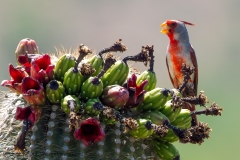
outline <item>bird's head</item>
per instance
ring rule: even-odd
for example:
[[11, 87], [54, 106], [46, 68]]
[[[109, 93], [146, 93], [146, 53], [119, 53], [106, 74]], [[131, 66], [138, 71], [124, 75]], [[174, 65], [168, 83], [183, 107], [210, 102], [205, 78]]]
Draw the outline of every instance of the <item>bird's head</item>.
[[187, 33], [187, 30], [185, 25], [191, 25], [193, 26], [194, 24], [184, 21], [176, 20], [167, 20], [161, 24], [160, 27], [161, 28], [162, 28], [161, 32], [168, 35], [170, 39], [178, 39], [182, 34]]

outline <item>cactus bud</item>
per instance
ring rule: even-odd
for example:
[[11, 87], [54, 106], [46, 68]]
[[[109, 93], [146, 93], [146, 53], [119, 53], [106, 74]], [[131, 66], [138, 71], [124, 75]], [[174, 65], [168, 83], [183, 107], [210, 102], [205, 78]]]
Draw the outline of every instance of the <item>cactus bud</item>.
[[122, 85], [126, 80], [128, 75], [129, 69], [128, 65], [122, 61], [118, 60], [120, 61], [114, 62], [116, 63], [112, 65], [104, 74], [101, 79], [102, 79], [104, 87], [115, 84]]
[[106, 89], [105, 87], [101, 96], [101, 100], [103, 104], [108, 106], [111, 107], [116, 108], [120, 108], [124, 106], [128, 100], [129, 96], [129, 93], [127, 89], [118, 85], [110, 85], [112, 86], [107, 86]]
[[18, 61], [18, 57], [21, 55], [32, 54], [38, 54], [39, 52], [38, 47], [35, 41], [29, 38], [24, 38], [26, 39], [22, 39], [19, 43], [17, 47], [15, 52], [16, 58], [17, 62]]
[[177, 117], [176, 118], [171, 124], [178, 127], [183, 129], [190, 128], [191, 126], [192, 117], [191, 114], [190, 110], [186, 109], [181, 109], [181, 110]]
[[92, 78], [93, 76], [97, 76], [101, 71], [103, 67], [102, 65], [103, 63], [103, 59], [98, 55], [94, 55], [94, 56], [90, 58], [87, 62], [89, 62], [91, 65], [95, 70], [95, 71], [92, 75], [91, 73]]
[[89, 77], [82, 85], [80, 94], [81, 98], [88, 99], [95, 98], [99, 97], [102, 93], [103, 89], [103, 84], [101, 80], [97, 77]]
[[104, 107], [98, 98], [93, 98], [95, 99], [90, 99], [86, 102], [84, 106], [84, 110], [88, 115], [95, 116], [99, 115], [101, 111], [102, 111]]
[[[75, 112], [78, 112], [79, 111], [81, 107], [81, 103], [79, 99], [77, 99], [79, 98], [73, 95], [68, 95], [64, 97], [61, 101], [61, 107], [63, 111], [67, 114], [71, 114], [70, 113], [71, 110]], [[73, 104], [73, 106], [70, 105]]]
[[48, 98], [50, 102], [55, 103], [60, 103], [62, 99], [65, 95], [65, 90], [61, 82], [56, 80], [53, 80], [51, 81], [47, 84], [46, 89], [47, 98]]
[[155, 72], [147, 70], [147, 71], [142, 72], [137, 78], [137, 82], [136, 80], [137, 85], [140, 85], [143, 81], [147, 80], [149, 82], [144, 86], [144, 90], [149, 91], [150, 91], [156, 87], [157, 82], [157, 78]]
[[160, 109], [160, 112], [164, 114], [171, 122], [174, 121], [180, 112], [181, 111], [181, 107], [180, 106], [175, 109], [173, 107], [171, 100], [170, 100], [166, 102], [163, 108]]
[[82, 72], [78, 72], [80, 71], [74, 69], [74, 67], [72, 67], [65, 73], [64, 77], [63, 84], [67, 93], [68, 94], [75, 95], [79, 95], [80, 91], [80, 89], [82, 85], [84, 78], [81, 73]]
[[168, 96], [169, 94], [169, 90], [164, 88], [156, 88], [152, 90], [147, 92], [144, 94], [144, 98], [143, 102], [139, 105], [138, 105], [137, 109], [140, 111], [155, 110], [160, 110], [164, 105], [167, 101]]
[[54, 75], [56, 79], [62, 82], [63, 82], [64, 76], [64, 75], [70, 68], [75, 66], [75, 60], [77, 59], [70, 54], [64, 54], [63, 56], [59, 58], [59, 59], [56, 63], [56, 65], [54, 71]]
[[147, 138], [153, 134], [154, 130], [148, 127], [148, 124], [152, 122], [151, 121], [147, 119], [137, 119], [138, 127], [134, 129], [130, 130], [130, 132], [129, 132], [133, 137], [138, 138]]
[[170, 143], [161, 141], [156, 139], [155, 139], [152, 141], [152, 145], [154, 150], [158, 157], [162, 160], [180, 160], [180, 155], [178, 151], [175, 147], [175, 146]]

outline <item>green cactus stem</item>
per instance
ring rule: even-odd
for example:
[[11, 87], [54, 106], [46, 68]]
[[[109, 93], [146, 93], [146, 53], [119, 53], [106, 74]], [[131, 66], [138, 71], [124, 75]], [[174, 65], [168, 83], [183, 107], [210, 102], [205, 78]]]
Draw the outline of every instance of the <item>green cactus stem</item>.
[[52, 157], [60, 158], [60, 155], [56, 153], [60, 153], [62, 152], [62, 148], [60, 144], [61, 144], [63, 140], [62, 138], [60, 139], [59, 140], [58, 135], [62, 130], [61, 128], [63, 119], [62, 116], [62, 112], [60, 111], [60, 107], [56, 105], [53, 105], [52, 107], [52, 111], [50, 114], [49, 120], [47, 124], [47, 129], [48, 127], [47, 134], [46, 132], [47, 136], [45, 142], [45, 146], [43, 158], [44, 159], [49, 160], [54, 158]]
[[[66, 115], [63, 123], [62, 138], [64, 140], [60, 142], [62, 142], [61, 146], [62, 151], [60, 157], [63, 160], [69, 160], [79, 155], [77, 153], [81, 150], [79, 142], [74, 139], [73, 133], [74, 131], [69, 128], [70, 123], [70, 119], [69, 115]], [[72, 147], [73, 146], [75, 147]]]
[[33, 160], [38, 160], [38, 158], [43, 156], [44, 155], [45, 143], [44, 145], [45, 137], [47, 130], [46, 126], [50, 116], [51, 110], [51, 106], [45, 105], [47, 106], [43, 106], [43, 109], [39, 120], [37, 123], [36, 122], [32, 128], [32, 134], [30, 138], [30, 143], [31, 141], [30, 147], [29, 145], [30, 151], [29, 158], [31, 158]]

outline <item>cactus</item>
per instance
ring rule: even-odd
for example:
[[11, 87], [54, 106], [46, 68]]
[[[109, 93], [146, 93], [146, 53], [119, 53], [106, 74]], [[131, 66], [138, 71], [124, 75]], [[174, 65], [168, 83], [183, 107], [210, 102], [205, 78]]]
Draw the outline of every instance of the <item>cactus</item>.
[[95, 98], [99, 97], [102, 93], [103, 89], [103, 84], [101, 80], [97, 77], [91, 77], [89, 78], [83, 83], [81, 88], [80, 93], [81, 98], [88, 99]]
[[[160, 159], [179, 159], [179, 153], [172, 143], [178, 140], [184, 143], [196, 143], [201, 144], [205, 138], [209, 138], [209, 133], [211, 130], [206, 123], [201, 122], [196, 126], [191, 126], [191, 114], [221, 115], [222, 109], [218, 107], [215, 103], [209, 107], [202, 111], [191, 112], [186, 109], [182, 109], [182, 103], [190, 103], [203, 105], [207, 102], [206, 97], [201, 93], [199, 97], [186, 97], [182, 98], [179, 92], [164, 88], [155, 87], [156, 80], [156, 76], [153, 72], [153, 47], [147, 46], [143, 47], [140, 53], [134, 56], [128, 56], [122, 60], [118, 60], [112, 67], [111, 64], [116, 61], [110, 56], [102, 60], [102, 54], [108, 52], [125, 51], [126, 47], [119, 41], [112, 46], [101, 51], [97, 57], [90, 59], [86, 58], [99, 74], [83, 74], [78, 69], [78, 65], [85, 55], [92, 50], [81, 44], [78, 59], [72, 54], [64, 54], [54, 63], [45, 65], [55, 66], [53, 75], [49, 76], [46, 82], [41, 79], [39, 81], [33, 78], [30, 71], [23, 65], [15, 67], [10, 65], [10, 72], [11, 80], [6, 80], [2, 81], [2, 85], [10, 88], [12, 92], [0, 92], [0, 151], [5, 154], [0, 154], [0, 159], [12, 159], [53, 160], [57, 159], [66, 160], [74, 159], [78, 160], [147, 159], [155, 160]], [[148, 73], [137, 81], [137, 76], [133, 73], [129, 74], [129, 67], [126, 61], [129, 60], [147, 63], [151, 58], [150, 69]], [[97, 68], [100, 63], [103, 68], [100, 72]], [[80, 74], [89, 76], [85, 81]], [[148, 82], [153, 83], [147, 86]]]
[[98, 55], [94, 55], [94, 56], [90, 58], [87, 62], [89, 62], [95, 70], [96, 71], [92, 74], [90, 75], [92, 76], [96, 76], [101, 72], [103, 65], [102, 67], [103, 61], [103, 59]]
[[54, 73], [55, 79], [59, 80], [59, 81], [63, 82], [65, 73], [72, 67], [74, 67], [76, 58], [70, 54], [66, 54], [62, 55], [62, 57], [60, 57], [56, 64], [54, 69]]
[[56, 80], [52, 80], [47, 84], [46, 89], [46, 93], [47, 97], [51, 103], [60, 103], [62, 99], [65, 95], [65, 89], [61, 82]]
[[123, 85], [123, 84], [126, 80], [128, 75], [129, 69], [128, 65], [122, 61], [120, 60], [118, 61], [108, 69], [104, 75], [103, 74], [102, 80], [104, 88], [110, 85], [118, 84], [119, 85]]
[[153, 140], [152, 142], [153, 148], [156, 153], [161, 159], [162, 160], [180, 160], [180, 155], [178, 151], [175, 147], [175, 146], [170, 143], [166, 142], [163, 142], [159, 140]]
[[95, 99], [89, 99], [84, 105], [84, 110], [86, 113], [87, 114], [91, 116], [98, 116], [101, 112], [102, 108], [103, 110], [103, 105], [102, 105], [100, 100], [97, 98], [93, 98]]
[[169, 94], [167, 89], [163, 88], [156, 88], [152, 90], [145, 93], [143, 102], [139, 105], [137, 109], [140, 111], [157, 110], [159, 110], [164, 107], [165, 103], [167, 102], [168, 94]]
[[25, 58], [24, 58], [25, 56], [29, 54], [29, 55], [32, 54], [38, 54], [39, 52], [38, 47], [35, 41], [29, 38], [24, 38], [26, 39], [22, 39], [19, 43], [17, 47], [15, 52], [16, 58], [18, 64], [24, 64], [28, 62], [30, 62]]
[[150, 58], [150, 62], [149, 69], [143, 72], [139, 75], [137, 79], [137, 83], [138, 85], [142, 83], [143, 81], [148, 80], [148, 84], [144, 87], [144, 90], [149, 91], [150, 91], [156, 87], [157, 83], [157, 78], [155, 73], [153, 69], [154, 69], [154, 60], [153, 51], [153, 47], [149, 47], [149, 53], [148, 53]]
[[117, 85], [111, 85], [106, 87], [105, 87], [101, 96], [102, 97], [100, 97], [103, 104], [111, 107], [120, 108], [124, 106], [127, 102], [129, 98], [129, 93], [127, 89], [121, 86]]
[[167, 101], [163, 107], [163, 108], [160, 109], [160, 112], [164, 114], [164, 115], [168, 117], [168, 118], [171, 122], [175, 120], [178, 115], [181, 111], [181, 107], [179, 107], [175, 109], [174, 110], [173, 105], [170, 99], [169, 101]]

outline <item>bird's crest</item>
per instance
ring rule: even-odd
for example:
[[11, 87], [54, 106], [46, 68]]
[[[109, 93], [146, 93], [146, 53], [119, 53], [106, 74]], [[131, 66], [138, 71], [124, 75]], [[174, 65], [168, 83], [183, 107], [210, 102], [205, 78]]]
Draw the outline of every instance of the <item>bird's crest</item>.
[[195, 26], [195, 24], [185, 21], [179, 20], [180, 21], [187, 25]]

